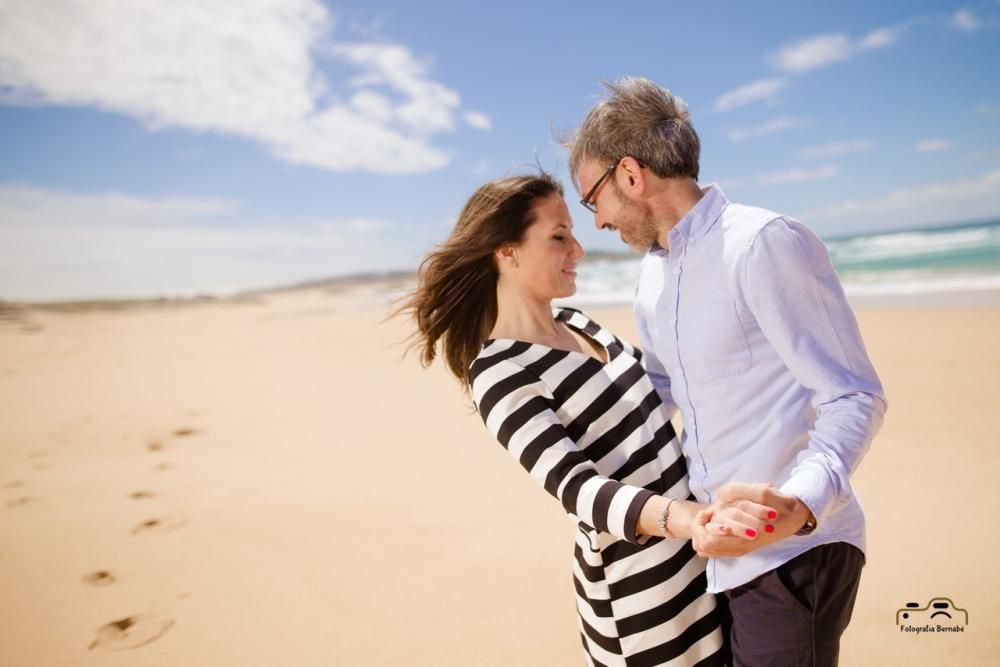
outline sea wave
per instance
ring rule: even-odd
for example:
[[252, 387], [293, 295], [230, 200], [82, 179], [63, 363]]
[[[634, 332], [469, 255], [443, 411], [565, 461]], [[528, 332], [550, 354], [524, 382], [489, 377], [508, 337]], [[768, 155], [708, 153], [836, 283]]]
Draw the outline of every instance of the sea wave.
[[[983, 224], [874, 234], [826, 241], [832, 260], [841, 277], [846, 293], [851, 296], [935, 294], [991, 290], [1000, 290], [1000, 221]], [[627, 304], [632, 303], [640, 260], [634, 256], [581, 263], [578, 268], [577, 293], [570, 301], [584, 305]]]

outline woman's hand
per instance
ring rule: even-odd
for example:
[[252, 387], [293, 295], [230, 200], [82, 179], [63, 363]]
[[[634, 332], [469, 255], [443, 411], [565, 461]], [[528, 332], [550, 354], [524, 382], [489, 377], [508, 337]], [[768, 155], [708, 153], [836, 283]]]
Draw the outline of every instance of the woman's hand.
[[766, 503], [774, 500], [774, 487], [769, 484], [730, 483], [720, 488], [717, 493], [717, 500], [696, 514], [692, 524], [692, 544], [700, 555], [708, 557], [728, 557], [744, 555], [768, 542], [765, 537], [775, 531], [774, 521], [780, 516], [778, 510]]
[[770, 483], [763, 484], [731, 483], [719, 488], [716, 501], [698, 513], [692, 523], [692, 542], [695, 549], [700, 555], [708, 557], [727, 557], [740, 556], [794, 534], [800, 529], [810, 514], [809, 509], [797, 497], [782, 493]]

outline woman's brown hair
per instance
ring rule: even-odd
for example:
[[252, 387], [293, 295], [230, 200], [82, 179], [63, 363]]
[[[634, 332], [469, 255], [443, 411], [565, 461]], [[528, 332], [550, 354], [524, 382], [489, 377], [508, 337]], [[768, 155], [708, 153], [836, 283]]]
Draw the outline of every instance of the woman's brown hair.
[[442, 353], [449, 369], [467, 388], [470, 384], [470, 366], [479, 353], [497, 318], [496, 286], [499, 275], [494, 252], [503, 245], [521, 243], [527, 229], [535, 220], [534, 205], [538, 200], [564, 193], [561, 184], [543, 170], [536, 176], [513, 176], [490, 181], [478, 188], [466, 203], [449, 238], [426, 255], [418, 269], [418, 285], [395, 312], [413, 315], [417, 327], [411, 347], [419, 348], [421, 362], [426, 368], [437, 357], [439, 340]]

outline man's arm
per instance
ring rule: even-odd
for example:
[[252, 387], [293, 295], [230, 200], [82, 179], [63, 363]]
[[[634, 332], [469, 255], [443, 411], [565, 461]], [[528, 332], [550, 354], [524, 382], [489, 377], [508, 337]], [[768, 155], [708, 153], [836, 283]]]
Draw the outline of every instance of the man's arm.
[[767, 224], [751, 244], [742, 276], [746, 302], [761, 329], [795, 378], [814, 393], [812, 403], [817, 415], [806, 448], [798, 454], [788, 480], [775, 480], [781, 492], [802, 500], [820, 524], [829, 513], [837, 499], [850, 488], [850, 478], [881, 425], [887, 406], [882, 386], [864, 348], [858, 326], [823, 241], [797, 221], [780, 218]]

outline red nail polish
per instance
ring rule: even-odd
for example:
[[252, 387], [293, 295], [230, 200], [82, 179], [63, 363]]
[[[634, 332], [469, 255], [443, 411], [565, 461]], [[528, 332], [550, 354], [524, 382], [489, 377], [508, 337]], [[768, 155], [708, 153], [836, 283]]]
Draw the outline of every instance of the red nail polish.
[[746, 535], [751, 538], [756, 536], [757, 532], [753, 529], [747, 529], [746, 531]]
[[768, 513], [768, 518], [774, 520], [772, 519], [776, 519], [778, 515], [776, 511], [772, 510], [771, 509]]
[[773, 525], [769, 524], [765, 526], [765, 532], [770, 533], [774, 532], [775, 529]]

